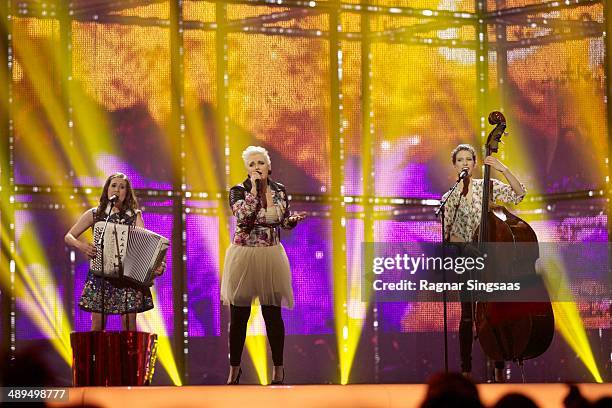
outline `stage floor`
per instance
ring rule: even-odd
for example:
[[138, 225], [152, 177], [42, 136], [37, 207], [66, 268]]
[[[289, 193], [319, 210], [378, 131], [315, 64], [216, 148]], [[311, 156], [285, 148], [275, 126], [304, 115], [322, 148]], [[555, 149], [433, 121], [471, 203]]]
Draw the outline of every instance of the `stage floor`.
[[[426, 390], [426, 384], [380, 384], [378, 385], [328, 385], [264, 386], [250, 385], [228, 386], [145, 387], [111, 387], [71, 388], [69, 402], [48, 404], [53, 407], [76, 407], [80, 406], [97, 407], [145, 407], [149, 408], [176, 407], [194, 408], [243, 406], [251, 408], [289, 407], [380, 408], [409, 408], [418, 407], [422, 401]], [[561, 408], [569, 387], [563, 384], [479, 384], [478, 389], [485, 405], [491, 406], [503, 395], [510, 392], [518, 392], [526, 394], [536, 401], [540, 408]], [[579, 388], [586, 398], [593, 401], [603, 396], [612, 396], [612, 384], [580, 384]]]

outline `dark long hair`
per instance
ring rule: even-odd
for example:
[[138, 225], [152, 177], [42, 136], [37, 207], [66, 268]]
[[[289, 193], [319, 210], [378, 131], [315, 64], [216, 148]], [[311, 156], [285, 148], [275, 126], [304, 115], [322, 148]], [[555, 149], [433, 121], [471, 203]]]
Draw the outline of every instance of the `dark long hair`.
[[109, 202], [108, 195], [108, 190], [112, 179], [117, 178], [124, 180], [126, 183], [126, 196], [122, 206], [122, 211], [131, 210], [138, 210], [138, 201], [132, 188], [129, 180], [127, 176], [121, 172], [117, 172], [109, 176], [105, 182], [96, 212], [97, 215], [104, 214], [104, 213]]

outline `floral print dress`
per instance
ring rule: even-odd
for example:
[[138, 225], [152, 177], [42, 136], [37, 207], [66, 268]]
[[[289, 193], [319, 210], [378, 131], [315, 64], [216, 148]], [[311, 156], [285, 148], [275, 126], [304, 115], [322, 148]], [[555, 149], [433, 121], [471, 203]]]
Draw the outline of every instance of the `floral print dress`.
[[[459, 187], [454, 191], [446, 203], [444, 215], [444, 234], [445, 240], [449, 240], [452, 234], [458, 237], [464, 242], [471, 242], [474, 234], [480, 223], [482, 204], [484, 179], [474, 179], [471, 181], [472, 187], [472, 200], [470, 204], [465, 196], [461, 195], [461, 191]], [[526, 189], [522, 183], [523, 195], [516, 194], [512, 187], [496, 179], [491, 179], [493, 185], [492, 192], [492, 198], [493, 202], [500, 201], [506, 203], [518, 204], [524, 198]], [[444, 200], [450, 193], [450, 191], [444, 194], [442, 198]]]
[[[150, 289], [146, 287], [142, 287], [123, 279], [104, 279], [95, 275], [89, 270], [84, 288], [79, 303], [80, 309], [90, 312], [103, 313], [102, 305], [103, 301], [102, 288], [104, 288], [104, 314], [115, 314], [138, 313], [152, 309], [154, 307]], [[137, 211], [128, 210], [114, 213], [110, 216], [109, 223], [113, 223], [130, 225], [134, 225], [136, 221], [138, 213]], [[106, 214], [96, 215], [96, 209], [93, 209], [94, 223], [100, 221], [104, 221]], [[99, 251], [101, 248], [95, 248]]]

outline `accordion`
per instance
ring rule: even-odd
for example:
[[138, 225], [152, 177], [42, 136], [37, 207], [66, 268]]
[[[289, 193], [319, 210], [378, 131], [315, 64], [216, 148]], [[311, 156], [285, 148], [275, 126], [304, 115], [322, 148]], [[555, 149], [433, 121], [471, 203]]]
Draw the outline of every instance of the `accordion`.
[[[104, 253], [98, 248], [95, 258], [90, 261], [90, 268], [94, 275], [109, 278], [123, 278], [144, 286], [152, 286], [155, 277], [154, 272], [165, 258], [169, 245], [168, 239], [144, 228], [114, 223], [108, 223], [104, 236]], [[93, 238], [95, 243], [99, 242], [105, 222], [99, 221], [93, 226]]]

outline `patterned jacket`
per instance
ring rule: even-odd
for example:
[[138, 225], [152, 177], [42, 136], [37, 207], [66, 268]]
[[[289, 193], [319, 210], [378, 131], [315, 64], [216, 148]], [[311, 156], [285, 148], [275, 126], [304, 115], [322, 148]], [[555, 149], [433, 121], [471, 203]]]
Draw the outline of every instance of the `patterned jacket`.
[[233, 240], [234, 245], [259, 247], [260, 246], [272, 246], [280, 243], [280, 228], [291, 229], [295, 227], [297, 223], [289, 221], [289, 204], [285, 187], [280, 183], [268, 179], [268, 188], [273, 192], [273, 198], [272, 203], [268, 203], [268, 206], [274, 205], [278, 214], [279, 222], [271, 224], [266, 223], [266, 210], [262, 206], [259, 198], [251, 194], [252, 182], [247, 178], [244, 182], [231, 188], [229, 194], [229, 203], [233, 213], [237, 220], [236, 229]]
[[[445, 239], [448, 240], [452, 234], [460, 238], [465, 242], [471, 242], [474, 234], [480, 223], [482, 204], [484, 179], [472, 179], [472, 186], [473, 190], [471, 203], [470, 205], [462, 194], [459, 188], [455, 190], [448, 200], [446, 205], [444, 225], [445, 229], [444, 234]], [[520, 195], [516, 194], [511, 186], [500, 181], [492, 178], [492, 202], [500, 201], [506, 203], [518, 204], [524, 198], [526, 190], [524, 185], [520, 183], [524, 193]], [[449, 195], [450, 191], [444, 194], [442, 198], [443, 200]]]

